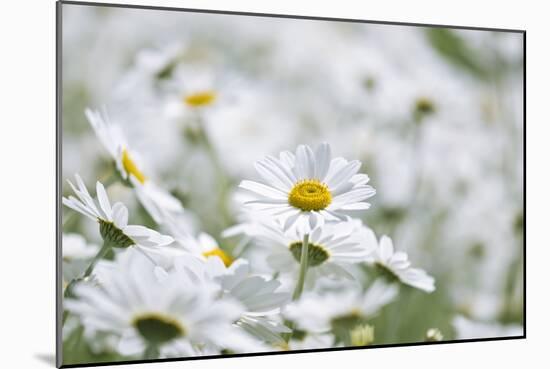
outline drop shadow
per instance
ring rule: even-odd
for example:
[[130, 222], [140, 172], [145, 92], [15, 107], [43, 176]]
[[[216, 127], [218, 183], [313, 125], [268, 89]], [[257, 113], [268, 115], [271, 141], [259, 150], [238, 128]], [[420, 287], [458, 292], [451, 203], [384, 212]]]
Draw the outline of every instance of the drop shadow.
[[48, 353], [46, 354], [35, 354], [34, 357], [43, 362], [55, 368], [56, 366], [56, 358], [54, 354], [50, 354]]

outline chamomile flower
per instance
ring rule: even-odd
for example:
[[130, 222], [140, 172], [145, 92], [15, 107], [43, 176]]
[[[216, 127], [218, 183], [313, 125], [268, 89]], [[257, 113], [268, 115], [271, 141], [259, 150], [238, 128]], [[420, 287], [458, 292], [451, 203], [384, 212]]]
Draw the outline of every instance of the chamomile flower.
[[62, 258], [63, 264], [62, 268], [63, 278], [63, 288], [67, 287], [70, 281], [79, 277], [88, 265], [90, 259], [92, 259], [98, 252], [100, 248], [96, 245], [87, 243], [83, 236], [74, 233], [66, 234], [62, 234]]
[[178, 79], [182, 81], [183, 90], [181, 100], [188, 108], [200, 108], [209, 106], [215, 103], [218, 97], [216, 78], [216, 74], [210, 70], [202, 68], [191, 68], [183, 70], [183, 68], [178, 71], [179, 73]]
[[219, 246], [217, 242], [213, 237], [206, 233], [202, 232], [196, 237], [182, 233], [179, 234], [176, 240], [183, 248], [192, 254], [203, 259], [206, 259], [216, 257], [220, 259], [226, 267], [230, 266], [233, 261], [232, 257], [222, 249]]
[[193, 63], [188, 64], [180, 63], [174, 67], [171, 78], [164, 84], [163, 99], [163, 112], [167, 118], [185, 121], [190, 118], [193, 120], [200, 116], [200, 119], [205, 118], [204, 114], [208, 115], [214, 110], [219, 108], [224, 99], [221, 95], [225, 95], [220, 73], [216, 72], [214, 68], [207, 67]]
[[424, 270], [410, 267], [410, 262], [406, 253], [401, 251], [394, 251], [393, 241], [386, 235], [382, 236], [374, 253], [367, 258], [368, 263], [377, 267], [390, 279], [396, 279], [403, 283], [424, 291], [430, 293], [435, 291], [434, 278], [426, 273]]
[[238, 352], [257, 349], [259, 345], [251, 345], [249, 339], [232, 323], [241, 315], [242, 307], [238, 302], [227, 299], [216, 299], [213, 290], [197, 285], [184, 274], [176, 272], [166, 274], [165, 278], [159, 279], [155, 273], [155, 268], [137, 253], [131, 256], [118, 259], [107, 282], [97, 286], [86, 284], [80, 284], [75, 287], [75, 299], [68, 299], [65, 303], [69, 310], [80, 317], [86, 330], [93, 332], [107, 333], [119, 339], [115, 349], [124, 355], [143, 355], [153, 352], [155, 357], [182, 356], [191, 356], [203, 353], [201, 348], [220, 354], [224, 348]]
[[174, 241], [172, 237], [161, 234], [144, 226], [136, 225], [128, 225], [128, 210], [124, 204], [118, 202], [111, 206], [107, 193], [102, 183], [98, 181], [96, 184], [97, 198], [97, 202], [92, 198], [80, 176], [75, 174], [76, 186], [72, 182], [67, 181], [77, 197], [71, 196], [67, 198], [63, 197], [63, 204], [72, 209], [99, 223], [99, 227], [100, 233], [105, 243], [112, 247], [121, 248], [136, 247], [138, 250], [146, 252], [157, 252], [160, 247], [168, 245]]
[[119, 126], [111, 123], [106, 114], [102, 114], [97, 111], [86, 109], [85, 113], [98, 138], [114, 160], [118, 171], [123, 179], [129, 183], [134, 189], [139, 201], [151, 216], [157, 223], [162, 224], [166, 216], [170, 214], [175, 214], [183, 212], [183, 208], [179, 200], [150, 180], [143, 170], [142, 166], [139, 162], [139, 155], [135, 152], [131, 150]]
[[457, 339], [468, 339], [479, 338], [496, 337], [519, 336], [524, 335], [524, 328], [518, 324], [512, 324], [504, 325], [494, 321], [478, 321], [469, 319], [461, 315], [458, 315], [453, 318], [452, 323], [455, 330]]
[[311, 229], [325, 221], [338, 221], [346, 218], [348, 212], [366, 210], [371, 206], [366, 200], [375, 194], [375, 190], [367, 184], [370, 178], [365, 174], [358, 174], [361, 164], [358, 160], [349, 161], [341, 157], [331, 158], [331, 150], [328, 143], [322, 143], [314, 152], [309, 146], [303, 145], [298, 146], [295, 154], [288, 151], [282, 151], [278, 157], [268, 156], [256, 163], [255, 168], [262, 178], [263, 182], [245, 180], [241, 182], [240, 188], [247, 190], [254, 194], [256, 199], [245, 203], [252, 209], [260, 210], [283, 219], [285, 230], [296, 224], [307, 224]]
[[62, 253], [63, 261], [69, 262], [75, 260], [89, 259], [96, 255], [99, 249], [98, 245], [92, 244], [88, 244], [83, 236], [74, 233], [66, 234], [64, 232], [62, 239]]
[[271, 254], [268, 258], [268, 262], [273, 269], [285, 273], [293, 273], [298, 271], [300, 264], [303, 240], [305, 233], [309, 234], [308, 251], [308, 279], [316, 280], [321, 276], [338, 276], [350, 279], [354, 278], [348, 270], [351, 265], [363, 261], [365, 257], [374, 250], [375, 245], [363, 241], [373, 232], [357, 221], [348, 221], [337, 223], [328, 223], [323, 226], [319, 225], [310, 231], [296, 226], [286, 231], [280, 223], [276, 222], [256, 224], [250, 224], [244, 228], [250, 236], [259, 240], [261, 244], [272, 250]]
[[290, 350], [299, 350], [324, 349], [334, 347], [341, 347], [341, 345], [334, 345], [335, 338], [334, 335], [329, 333], [325, 334], [317, 334], [307, 333], [304, 338], [300, 337], [301, 339], [293, 337], [289, 342], [285, 348], [285, 349]]
[[248, 261], [241, 259], [234, 262], [230, 267], [226, 267], [220, 258], [209, 258], [205, 261], [190, 254], [175, 261], [175, 269], [189, 276], [196, 284], [209, 285], [215, 284], [217, 288], [217, 293], [222, 299], [227, 297], [238, 301], [243, 305], [244, 311], [236, 324], [251, 334], [267, 343], [276, 343], [275, 337], [280, 337], [280, 333], [287, 333], [291, 331], [280, 321], [279, 316], [281, 309], [290, 299], [290, 293], [280, 291], [281, 284], [278, 280], [259, 275], [252, 274]]
[[290, 299], [290, 293], [280, 291], [281, 283], [277, 280], [261, 275], [254, 275], [251, 270], [250, 264], [244, 259], [239, 259], [228, 269], [220, 279], [220, 284], [224, 293], [229, 295], [239, 300], [245, 307], [247, 316], [262, 316], [276, 314], [280, 312], [281, 307], [285, 305]]
[[364, 323], [365, 319], [372, 318], [384, 306], [394, 301], [398, 293], [398, 286], [377, 280], [364, 293], [358, 289], [347, 289], [337, 292], [318, 293], [314, 292], [305, 292], [301, 299], [287, 306], [284, 315], [296, 323], [297, 328], [308, 332], [323, 333], [344, 328], [349, 331]]

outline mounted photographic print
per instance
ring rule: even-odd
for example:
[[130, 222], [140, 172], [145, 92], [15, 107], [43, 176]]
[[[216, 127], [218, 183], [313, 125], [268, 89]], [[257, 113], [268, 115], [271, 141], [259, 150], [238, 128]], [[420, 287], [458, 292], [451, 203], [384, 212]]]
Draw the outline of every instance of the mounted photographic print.
[[58, 3], [58, 367], [340, 350], [388, 346], [524, 338], [525, 307], [524, 116], [525, 31], [487, 29], [183, 9], [63, 1]]

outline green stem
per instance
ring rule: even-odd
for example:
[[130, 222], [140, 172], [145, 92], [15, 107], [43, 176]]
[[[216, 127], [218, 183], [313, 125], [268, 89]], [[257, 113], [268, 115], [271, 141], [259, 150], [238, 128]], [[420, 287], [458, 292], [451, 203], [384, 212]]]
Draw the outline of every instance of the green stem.
[[111, 243], [107, 241], [104, 241], [104, 243], [102, 247], [93, 259], [87, 268], [82, 278], [83, 279], [91, 275], [92, 272], [95, 266], [100, 259], [102, 259], [111, 248]]
[[100, 182], [103, 184], [106, 189], [110, 187], [113, 184], [119, 181], [121, 177], [120, 178], [120, 174], [116, 171], [118, 171], [115, 164], [108, 174], [107, 174], [101, 178]]
[[[302, 294], [304, 288], [306, 276], [308, 268], [308, 258], [309, 238], [309, 234], [305, 234], [302, 243], [301, 253], [300, 260], [300, 267], [298, 280], [295, 289], [293, 293], [292, 300], [295, 301], [299, 300]], [[293, 332], [289, 333], [284, 333], [283, 337], [288, 344]], [[294, 322], [286, 321], [285, 322], [288, 328], [294, 331]]]
[[198, 112], [196, 117], [200, 133], [200, 137], [204, 145], [204, 147], [209, 158], [216, 171], [218, 181], [220, 211], [223, 218], [224, 227], [227, 227], [231, 222], [231, 215], [227, 205], [229, 195], [228, 191], [229, 187], [229, 182], [223, 166], [220, 160], [217, 152], [208, 135], [201, 115]]
[[[82, 277], [73, 280], [69, 283], [65, 289], [63, 296], [64, 299], [68, 298], [72, 296], [72, 290], [75, 284], [79, 281], [81, 281], [90, 276], [94, 268], [98, 261], [104, 257], [107, 252], [111, 249], [111, 243], [106, 241], [105, 240], [102, 247], [93, 259], [85, 271]], [[62, 325], [64, 325], [69, 315], [69, 310], [64, 310], [62, 318]]]
[[158, 347], [155, 345], [151, 344], [147, 346], [144, 353], [144, 359], [147, 360], [151, 360], [158, 359], [160, 355], [160, 353]]
[[300, 263], [300, 267], [298, 281], [295, 288], [293, 295], [293, 301], [297, 301], [301, 296], [304, 287], [308, 266], [308, 256], [309, 238], [309, 234], [305, 234], [303, 239], [301, 251]]

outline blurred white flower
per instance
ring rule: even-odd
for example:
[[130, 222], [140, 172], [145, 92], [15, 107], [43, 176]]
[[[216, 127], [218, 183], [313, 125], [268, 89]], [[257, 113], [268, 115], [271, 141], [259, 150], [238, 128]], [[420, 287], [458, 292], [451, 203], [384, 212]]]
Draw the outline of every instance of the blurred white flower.
[[98, 245], [87, 243], [83, 236], [74, 233], [68, 234], [64, 233], [62, 237], [62, 256], [64, 261], [68, 261], [84, 259], [89, 259], [96, 255], [99, 249]]
[[310, 332], [322, 333], [331, 330], [338, 320], [351, 320], [359, 322], [363, 319], [368, 318], [372, 318], [381, 308], [395, 300], [398, 293], [398, 286], [391, 284], [387, 284], [377, 279], [368, 289], [365, 293], [355, 289], [347, 289], [337, 292], [320, 294], [312, 292], [306, 292], [299, 301], [288, 305], [284, 313], [285, 316], [295, 322], [298, 328]]
[[204, 259], [215, 257], [220, 259], [227, 268], [233, 263], [233, 258], [219, 246], [216, 240], [209, 234], [202, 232], [196, 237], [186, 234], [180, 233], [176, 238], [177, 243], [185, 250], [197, 257]]
[[114, 160], [117, 168], [122, 178], [130, 183], [135, 190], [136, 195], [144, 207], [157, 223], [162, 224], [167, 215], [174, 213], [180, 213], [184, 210], [179, 200], [150, 180], [143, 171], [140, 165], [138, 165], [138, 154], [131, 151], [119, 126], [112, 124], [106, 115], [98, 112], [87, 109], [85, 113], [98, 138]]
[[431, 342], [442, 341], [444, 337], [440, 330], [436, 328], [431, 328], [427, 330], [425, 337], [425, 341]]
[[216, 290], [216, 294], [222, 299], [226, 298], [239, 301], [245, 309], [235, 324], [266, 343], [273, 344], [282, 339], [280, 334], [291, 332], [281, 321], [279, 316], [280, 310], [290, 299], [290, 293], [280, 291], [281, 284], [278, 280], [252, 274], [248, 262], [242, 259], [235, 261], [230, 267], [226, 267], [219, 258], [210, 258], [205, 261], [190, 254], [186, 256], [177, 258], [174, 264], [176, 270], [187, 275], [194, 283], [211, 286]]
[[286, 349], [287, 344], [282, 335], [286, 333], [293, 332], [281, 322], [270, 317], [247, 315], [243, 315], [235, 324], [261, 341], [276, 348]]
[[334, 345], [335, 340], [334, 335], [330, 334], [317, 334], [307, 333], [306, 336], [301, 339], [296, 338], [292, 338], [289, 342], [286, 348], [288, 350], [303, 350], [320, 349], [324, 349], [334, 347], [341, 347], [341, 345]]
[[378, 247], [373, 254], [366, 259], [368, 263], [380, 268], [385, 274], [389, 274], [390, 278], [395, 278], [401, 282], [429, 293], [435, 291], [434, 278], [427, 274], [424, 270], [410, 267], [410, 262], [406, 253], [401, 251], [394, 251], [393, 241], [388, 237], [384, 235], [380, 239]]
[[258, 349], [260, 345], [254, 345], [233, 324], [243, 311], [239, 303], [227, 299], [217, 300], [210, 289], [197, 285], [182, 273], [170, 273], [160, 280], [155, 276], [154, 267], [147, 261], [135, 253], [132, 257], [119, 259], [108, 282], [96, 287], [86, 284], [76, 285], [74, 292], [77, 299], [69, 299], [65, 301], [66, 307], [81, 318], [86, 329], [95, 332], [107, 332], [119, 338], [116, 349], [123, 355], [152, 355], [151, 358], [173, 356], [191, 356], [197, 354], [196, 347], [206, 346], [217, 349], [218, 355], [224, 347], [238, 352]]
[[63, 288], [66, 288], [72, 280], [80, 277], [88, 265], [90, 259], [97, 255], [99, 251], [98, 245], [92, 244], [88, 244], [83, 236], [73, 233], [67, 234], [63, 233], [62, 238], [62, 258], [63, 262], [62, 266], [63, 282]]
[[265, 183], [245, 180], [238, 186], [255, 194], [256, 200], [245, 203], [252, 209], [268, 212], [272, 215], [283, 219], [285, 230], [296, 224], [308, 225], [312, 230], [316, 225], [329, 221], [338, 221], [346, 218], [346, 212], [368, 209], [371, 205], [364, 200], [374, 195], [376, 191], [368, 185], [369, 177], [365, 174], [358, 174], [361, 163], [356, 160], [349, 162], [345, 159], [340, 157], [332, 159], [330, 146], [326, 143], [322, 143], [315, 152], [308, 146], [300, 145], [296, 150], [296, 154], [286, 151], [281, 152], [279, 158], [269, 156], [255, 163], [255, 167]]
[[452, 324], [456, 332], [456, 339], [471, 339], [480, 338], [497, 337], [520, 336], [524, 335], [524, 330], [522, 326], [518, 324], [503, 325], [497, 322], [483, 322], [471, 320], [463, 316], [457, 316], [453, 319]]

